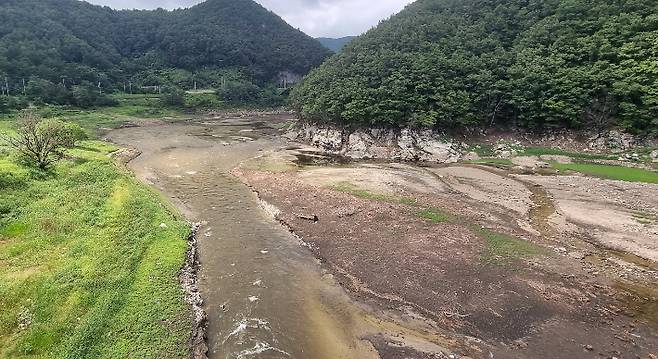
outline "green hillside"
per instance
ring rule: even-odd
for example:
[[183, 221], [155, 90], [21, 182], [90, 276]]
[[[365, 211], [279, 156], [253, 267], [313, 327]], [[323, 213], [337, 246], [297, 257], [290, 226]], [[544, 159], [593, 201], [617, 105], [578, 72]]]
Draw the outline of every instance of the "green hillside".
[[4, 0], [0, 4], [0, 86], [5, 94], [20, 95], [24, 93], [31, 98], [40, 98], [56, 103], [72, 103], [76, 87], [97, 89], [99, 81], [104, 92], [127, 89], [136, 92], [147, 86], [166, 86], [187, 89], [193, 88], [195, 80], [198, 87], [221, 88], [239, 83], [261, 87], [277, 83], [280, 72], [302, 75], [321, 63], [330, 53], [315, 40], [289, 25], [279, 17], [251, 0], [210, 0], [188, 9], [169, 11], [118, 11], [74, 0]]
[[398, 14], [352, 42], [339, 54], [311, 73], [293, 94], [293, 105], [305, 119], [362, 125], [459, 127], [510, 124], [538, 130], [557, 127], [582, 128], [621, 126], [636, 132], [658, 132], [658, 2], [651, 0], [475, 0], [419, 0]]

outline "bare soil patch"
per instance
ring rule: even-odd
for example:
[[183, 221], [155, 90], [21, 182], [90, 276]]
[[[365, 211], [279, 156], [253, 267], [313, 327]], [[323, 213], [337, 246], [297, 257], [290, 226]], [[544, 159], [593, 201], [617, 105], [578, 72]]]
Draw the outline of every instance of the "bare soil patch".
[[[402, 316], [411, 312], [433, 325], [431, 330], [453, 339], [448, 344], [457, 354], [477, 358], [595, 358], [603, 357], [648, 358], [657, 351], [656, 319], [651, 317], [657, 299], [646, 288], [656, 284], [652, 258], [643, 267], [600, 246], [601, 240], [587, 235], [594, 224], [580, 222], [568, 205], [577, 195], [564, 191], [555, 177], [519, 176], [479, 167], [450, 166], [425, 168], [393, 164], [378, 164], [304, 168], [297, 171], [274, 172], [248, 164], [233, 172], [258, 192], [263, 200], [279, 209], [278, 218], [303, 239], [354, 298], [373, 305], [383, 312], [394, 312]], [[440, 356], [382, 336], [369, 339], [382, 358], [435, 358]], [[652, 190], [635, 195], [631, 208], [617, 209], [625, 199], [604, 206], [621, 211], [633, 210], [652, 215], [651, 203], [658, 203], [658, 196]], [[631, 233], [628, 219], [617, 222], [598, 223], [601, 233]], [[607, 194], [594, 191], [598, 183], [582, 186], [585, 195], [605, 198]], [[651, 254], [651, 242], [636, 239], [635, 244], [649, 251], [637, 254]], [[633, 247], [620, 245], [619, 249], [626, 251]], [[641, 189], [623, 188], [631, 192]]]

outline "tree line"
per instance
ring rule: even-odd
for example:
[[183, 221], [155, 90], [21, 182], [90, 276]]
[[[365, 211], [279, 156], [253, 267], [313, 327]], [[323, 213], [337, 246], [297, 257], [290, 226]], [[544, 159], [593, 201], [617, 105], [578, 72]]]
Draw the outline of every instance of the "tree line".
[[536, 130], [555, 128], [605, 128], [617, 126], [639, 133], [658, 133], [658, 2], [650, 0], [419, 0], [345, 47], [343, 51], [312, 72], [293, 92], [292, 104], [305, 119], [363, 126], [411, 126], [447, 128], [506, 125], [520, 126]]

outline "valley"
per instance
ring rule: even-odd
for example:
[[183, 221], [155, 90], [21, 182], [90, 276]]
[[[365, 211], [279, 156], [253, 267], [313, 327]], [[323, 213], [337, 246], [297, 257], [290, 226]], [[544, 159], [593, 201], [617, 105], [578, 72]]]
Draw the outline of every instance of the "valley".
[[658, 3], [654, 0], [473, 0], [309, 1], [249, 0], [7, 0], [0, 2], [0, 359], [658, 359]]

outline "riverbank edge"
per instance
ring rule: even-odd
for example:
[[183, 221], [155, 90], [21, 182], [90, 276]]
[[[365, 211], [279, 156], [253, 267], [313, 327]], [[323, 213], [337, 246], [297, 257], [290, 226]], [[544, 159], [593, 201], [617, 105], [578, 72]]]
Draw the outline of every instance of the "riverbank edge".
[[[193, 222], [188, 222], [190, 230], [186, 241], [188, 246], [183, 263], [178, 276], [179, 283], [181, 288], [184, 293], [184, 299], [187, 304], [193, 319], [193, 326], [190, 332], [190, 359], [208, 359], [207, 332], [208, 321], [207, 314], [203, 308], [203, 300], [200, 291], [198, 277], [201, 265], [199, 260], [198, 249], [198, 233], [201, 223]], [[143, 153], [135, 148], [124, 147], [117, 144], [120, 148], [108, 155], [114, 159], [114, 163], [122, 169], [130, 172], [130, 175], [135, 178], [134, 173], [128, 168], [128, 164]], [[137, 179], [143, 185], [153, 188], [152, 186]]]
[[207, 329], [208, 321], [207, 314], [202, 307], [203, 303], [198, 283], [198, 275], [200, 267], [200, 263], [198, 253], [198, 230], [202, 224], [198, 223], [190, 223], [190, 233], [187, 239], [188, 249], [184, 263], [179, 275], [179, 280], [182, 288], [185, 294], [185, 300], [192, 311], [194, 322], [191, 339], [191, 358], [196, 359], [208, 359], [207, 354], [209, 349], [207, 345]]
[[619, 161], [636, 161], [638, 156], [634, 151], [645, 152], [646, 159], [658, 164], [658, 138], [634, 135], [617, 129], [601, 131], [550, 130], [541, 133], [515, 128], [470, 129], [459, 132], [422, 128], [354, 127], [298, 120], [294, 125], [289, 126], [284, 137], [292, 141], [309, 145], [317, 148], [327, 155], [343, 157], [356, 160], [385, 160], [413, 162], [453, 163], [461, 161], [478, 159], [482, 146], [492, 148], [496, 157], [508, 158], [523, 154], [524, 147], [542, 147], [564, 151], [597, 154], [619, 155]]

